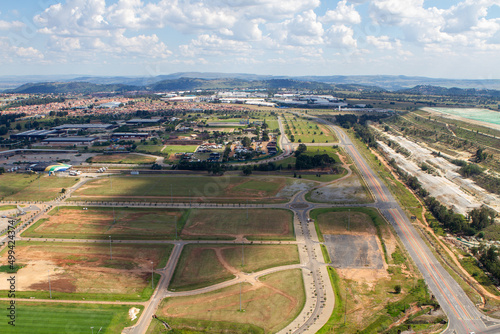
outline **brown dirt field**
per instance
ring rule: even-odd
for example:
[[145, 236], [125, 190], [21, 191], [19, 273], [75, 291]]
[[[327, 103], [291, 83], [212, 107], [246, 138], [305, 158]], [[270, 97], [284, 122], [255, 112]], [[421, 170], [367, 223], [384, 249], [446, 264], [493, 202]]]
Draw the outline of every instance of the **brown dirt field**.
[[[95, 248], [95, 245], [83, 245], [67, 244], [50, 247], [43, 245], [29, 245], [16, 246], [16, 254], [18, 263], [27, 265], [18, 271], [18, 291], [48, 290], [48, 271], [50, 271], [51, 285], [52, 290], [62, 292], [91, 293], [139, 293], [143, 290], [151, 272], [151, 260], [156, 266], [160, 261], [158, 249], [152, 248], [142, 248], [139, 252], [132, 247], [114, 246], [113, 251], [113, 260], [109, 260], [109, 246]], [[6, 289], [3, 277], [3, 272], [0, 276], [0, 289]]]
[[[237, 312], [239, 304], [240, 285], [236, 285], [217, 291], [201, 295], [182, 298], [173, 298], [166, 301], [160, 306], [157, 314], [168, 317], [177, 318], [184, 318], [199, 319], [217, 321], [234, 321], [240, 323], [252, 323], [258, 326], [265, 328], [267, 332], [273, 332], [273, 328], [279, 324], [278, 320], [282, 320], [290, 317], [297, 307], [299, 302], [299, 299], [283, 290], [276, 288], [276, 282], [270, 284], [266, 282], [257, 281], [242, 284], [242, 304], [246, 312]], [[280, 312], [276, 312], [271, 302], [277, 298], [277, 296], [281, 296], [280, 303]], [[278, 313], [279, 317], [275, 317]]]

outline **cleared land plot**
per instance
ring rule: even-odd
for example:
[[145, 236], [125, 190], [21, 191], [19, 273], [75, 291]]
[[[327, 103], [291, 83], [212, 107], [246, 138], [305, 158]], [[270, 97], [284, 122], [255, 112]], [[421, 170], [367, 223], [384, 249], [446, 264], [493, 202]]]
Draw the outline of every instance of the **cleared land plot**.
[[182, 202], [190, 201], [194, 202], [228, 202], [232, 203], [245, 202], [285, 202], [285, 198], [276, 197], [277, 193], [286, 185], [286, 177], [262, 177], [224, 176], [220, 177], [200, 176], [188, 176], [174, 175], [172, 176], [124, 176], [109, 178], [98, 178], [87, 183], [76, 191], [72, 196], [71, 200], [96, 200], [119, 201], [135, 201], [154, 200]]
[[175, 156], [178, 153], [191, 153], [195, 152], [198, 147], [198, 145], [166, 145], [164, 149], [161, 152], [161, 154], [169, 157], [169, 160], [177, 160], [180, 158]]
[[97, 155], [91, 158], [93, 163], [104, 163], [125, 164], [150, 164], [155, 163], [156, 159], [155, 157], [140, 155], [132, 153], [128, 154], [122, 153], [124, 154], [113, 154]]
[[235, 238], [239, 236], [251, 239], [264, 239], [268, 238], [283, 239], [294, 239], [293, 222], [293, 215], [291, 211], [278, 209], [193, 209], [188, 218], [182, 233], [181, 237], [185, 238], [208, 237]]
[[315, 122], [314, 121], [296, 117], [286, 117], [286, 121], [284, 125], [287, 129], [287, 125], [291, 132], [294, 136], [296, 142], [309, 143], [334, 143], [338, 141], [334, 133], [332, 132], [326, 127]]
[[[170, 291], [192, 290], [222, 282], [233, 278], [235, 274], [241, 271], [248, 272], [255, 272], [273, 267], [299, 263], [298, 251], [296, 245], [212, 245], [208, 244], [202, 245], [194, 244], [190, 244], [185, 246], [183, 250], [169, 288]], [[246, 256], [242, 258], [242, 250]]]
[[[186, 329], [200, 332], [227, 333], [276, 333], [294, 319], [302, 309], [305, 301], [305, 294], [301, 271], [298, 269], [279, 272], [261, 277], [259, 282], [253, 285], [247, 283], [242, 285], [242, 308], [244, 312], [239, 312], [240, 285], [236, 285], [216, 291], [195, 296], [165, 299], [160, 305], [157, 314], [160, 319], [165, 320], [175, 329]], [[159, 321], [153, 320], [147, 333], [162, 333], [163, 327]]]
[[9, 201], [46, 201], [54, 199], [61, 192], [62, 188], [68, 188], [74, 185], [78, 179], [70, 177], [62, 177], [43, 175], [39, 175], [17, 174], [12, 173], [0, 175], [0, 200]]
[[38, 221], [23, 233], [23, 237], [46, 238], [108, 239], [109, 235], [116, 239], [132, 239], [137, 240], [144, 239], [148, 240], [159, 239], [174, 239], [176, 232], [176, 221], [179, 234], [188, 214], [188, 210], [172, 209], [160, 209], [126, 208], [120, 207], [114, 208], [92, 207], [74, 207], [56, 207], [50, 211], [48, 215]]
[[[0, 333], [34, 334], [75, 333], [90, 333], [92, 326], [96, 332], [112, 334], [121, 332], [124, 328], [135, 324], [137, 320], [131, 321], [128, 313], [131, 308], [131, 305], [78, 304], [61, 303], [39, 303], [16, 301], [16, 316], [15, 327], [8, 324], [6, 320], [0, 322]], [[1, 301], [0, 306], [4, 311], [8, 306], [8, 301]], [[142, 311], [143, 306], [135, 306]]]
[[328, 250], [332, 265], [337, 268], [354, 268], [377, 269], [383, 269], [384, 267], [383, 262], [375, 236], [336, 235], [324, 234], [325, 244]]
[[307, 198], [314, 202], [335, 203], [364, 203], [371, 202], [372, 199], [363, 181], [358, 176], [356, 173], [352, 173], [351, 175], [343, 179], [323, 187], [314, 190], [307, 194]]
[[[17, 296], [25, 298], [33, 297], [40, 298], [49, 298], [48, 273], [49, 272], [53, 299], [77, 299], [81, 298], [103, 300], [146, 300], [151, 294], [151, 267], [160, 268], [165, 266], [173, 246], [169, 245], [133, 244], [121, 244], [113, 243], [111, 250], [109, 243], [74, 243], [26, 242], [16, 242], [16, 263], [24, 267], [17, 272]], [[8, 290], [7, 278], [9, 274], [0, 273], [0, 290]], [[7, 252], [4, 250], [1, 254], [2, 263], [6, 263]]]

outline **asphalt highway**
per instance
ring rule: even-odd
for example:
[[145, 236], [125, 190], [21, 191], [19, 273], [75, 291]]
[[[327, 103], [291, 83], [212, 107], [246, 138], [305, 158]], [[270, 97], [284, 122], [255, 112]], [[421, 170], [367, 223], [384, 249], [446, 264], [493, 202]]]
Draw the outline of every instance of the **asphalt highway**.
[[478, 310], [455, 280], [449, 274], [438, 261], [417, 232], [398, 203], [378, 176], [370, 167], [349, 138], [342, 129], [324, 120], [319, 120], [337, 134], [341, 145], [352, 158], [375, 198], [375, 206], [393, 226], [424, 278], [431, 291], [447, 315], [449, 322], [448, 328], [443, 333], [467, 334], [472, 332], [477, 333], [500, 333], [499, 321], [485, 316]]

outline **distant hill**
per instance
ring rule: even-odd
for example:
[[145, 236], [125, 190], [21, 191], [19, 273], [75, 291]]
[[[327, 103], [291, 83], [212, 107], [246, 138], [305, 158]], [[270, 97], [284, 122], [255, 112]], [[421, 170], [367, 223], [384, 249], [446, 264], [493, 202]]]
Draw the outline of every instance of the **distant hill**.
[[326, 76], [279, 76], [239, 73], [197, 72], [181, 72], [164, 75], [142, 77], [134, 76], [83, 76], [79, 75], [49, 76], [0, 76], [0, 89], [12, 89], [26, 83], [61, 82], [85, 82], [100, 85], [122, 85], [142, 87], [152, 87], [160, 81], [163, 85], [166, 81], [181, 80], [178, 84], [184, 84], [188, 87], [200, 87], [185, 80], [187, 79], [224, 80], [218, 83], [212, 81], [209, 85], [230, 84], [229, 79], [242, 82], [260, 82], [276, 80], [290, 80], [313, 83], [322, 83], [350, 89], [357, 87], [379, 87], [385, 90], [394, 91], [411, 88], [417, 86], [437, 86], [447, 88], [459, 88], [463, 89], [474, 88], [478, 90], [500, 90], [500, 80], [492, 79], [483, 80], [432, 78], [411, 76], [377, 75], [368, 75], [344, 76], [340, 75]]
[[164, 80], [143, 85], [130, 85], [114, 83], [108, 84], [99, 84], [87, 82], [55, 82], [33, 83], [24, 84], [17, 88], [5, 91], [8, 93], [29, 94], [58, 94], [73, 93], [77, 94], [106, 93], [122, 93], [130, 91], [163, 92], [170, 91], [208, 89], [276, 89], [281, 88], [303, 90], [330, 90], [381, 91], [382, 88], [348, 84], [340, 85], [319, 82], [287, 79], [253, 80], [248, 80], [236, 78], [203, 79], [201, 78], [182, 78]]
[[484, 89], [477, 89], [473, 88], [465, 89], [455, 87], [449, 88], [427, 85], [419, 85], [412, 88], [399, 90], [396, 92], [400, 93], [418, 95], [430, 95], [453, 96], [478, 96], [491, 97], [500, 98], [500, 90]]
[[63, 94], [67, 93], [84, 94], [103, 92], [124, 92], [138, 89], [137, 87], [120, 84], [101, 85], [84, 82], [71, 82], [67, 83], [61, 82], [48, 82], [44, 83], [28, 83], [14, 89], [5, 91], [8, 93], [27, 94]]

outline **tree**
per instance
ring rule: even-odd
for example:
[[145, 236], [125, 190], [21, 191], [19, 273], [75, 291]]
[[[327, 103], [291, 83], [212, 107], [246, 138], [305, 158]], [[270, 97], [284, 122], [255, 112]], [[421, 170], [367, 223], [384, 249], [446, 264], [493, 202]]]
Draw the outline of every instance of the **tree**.
[[65, 187], [64, 189], [63, 187], [61, 190], [61, 194], [62, 192], [64, 194], [66, 191]]
[[306, 152], [307, 151], [307, 147], [306, 145], [301, 143], [297, 148], [295, 152], [295, 156], [297, 157], [302, 153]]
[[401, 292], [401, 285], [396, 285], [394, 288], [394, 290], [396, 294], [400, 294]]
[[469, 212], [469, 216], [471, 220], [471, 225], [474, 229], [479, 230], [481, 230], [493, 224], [496, 215], [494, 211], [483, 205], [479, 208], [474, 209]]
[[246, 137], [243, 137], [242, 141], [242, 145], [246, 147], [249, 147], [251, 145], [251, 141], [249, 137], [245, 136]]
[[245, 176], [248, 176], [252, 174], [252, 167], [250, 166], [245, 166], [242, 171]]
[[22, 127], [20, 123], [17, 123], [16, 125], [16, 129], [20, 131], [22, 128]]

